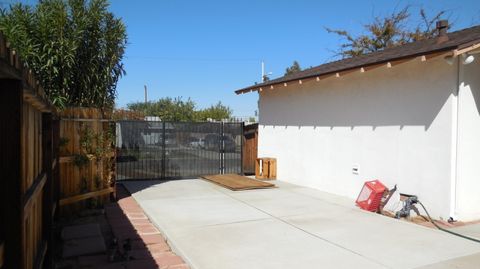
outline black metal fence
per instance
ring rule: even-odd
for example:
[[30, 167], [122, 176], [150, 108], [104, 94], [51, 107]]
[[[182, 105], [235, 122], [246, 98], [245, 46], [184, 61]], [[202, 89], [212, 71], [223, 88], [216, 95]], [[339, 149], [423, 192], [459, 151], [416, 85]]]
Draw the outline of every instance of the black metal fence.
[[202, 123], [139, 121], [118, 121], [116, 126], [117, 146], [117, 180], [167, 179], [195, 177], [203, 175], [226, 173], [242, 173], [242, 147], [243, 123]]

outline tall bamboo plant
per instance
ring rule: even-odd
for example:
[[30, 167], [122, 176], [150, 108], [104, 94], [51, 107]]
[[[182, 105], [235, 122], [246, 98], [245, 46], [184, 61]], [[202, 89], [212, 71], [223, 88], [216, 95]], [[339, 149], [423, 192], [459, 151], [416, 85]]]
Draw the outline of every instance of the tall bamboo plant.
[[6, 36], [13, 48], [18, 51], [25, 63], [35, 74], [40, 81], [51, 101], [60, 108], [67, 106], [83, 106], [103, 108], [113, 108], [116, 92], [116, 85], [118, 81], [125, 73], [122, 60], [127, 42], [126, 28], [121, 20], [108, 11], [109, 4], [108, 0], [42, 0], [35, 6], [20, 4], [15, 4], [0, 12], [0, 29]]

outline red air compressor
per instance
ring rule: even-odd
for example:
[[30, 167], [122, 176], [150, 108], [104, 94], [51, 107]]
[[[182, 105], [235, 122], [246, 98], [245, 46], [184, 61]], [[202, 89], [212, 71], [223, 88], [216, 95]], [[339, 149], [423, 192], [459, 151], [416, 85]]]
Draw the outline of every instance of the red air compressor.
[[355, 203], [361, 208], [368, 211], [375, 212], [379, 208], [383, 194], [386, 188], [379, 180], [369, 181], [365, 182], [363, 187]]

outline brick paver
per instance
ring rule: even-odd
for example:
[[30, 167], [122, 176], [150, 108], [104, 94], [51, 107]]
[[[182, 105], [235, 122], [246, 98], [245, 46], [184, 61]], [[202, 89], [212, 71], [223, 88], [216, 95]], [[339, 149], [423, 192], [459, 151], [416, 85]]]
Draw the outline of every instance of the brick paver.
[[104, 255], [99, 255], [83, 257], [79, 257], [79, 265], [85, 268], [96, 268], [109, 269], [124, 268], [147, 269], [188, 269], [189, 267], [182, 258], [173, 253], [165, 239], [157, 228], [152, 224], [136, 201], [130, 195], [123, 186], [117, 185], [117, 194], [118, 202], [105, 207], [105, 214], [114, 236], [118, 240], [121, 250], [124, 244], [129, 238], [131, 251], [129, 253], [130, 261], [112, 263], [108, 261], [108, 256]]

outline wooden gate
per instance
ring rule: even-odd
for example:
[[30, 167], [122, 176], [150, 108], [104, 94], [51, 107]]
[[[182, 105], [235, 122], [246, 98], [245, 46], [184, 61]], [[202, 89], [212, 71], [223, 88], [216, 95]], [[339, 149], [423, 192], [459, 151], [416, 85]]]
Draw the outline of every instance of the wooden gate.
[[244, 174], [255, 174], [255, 163], [257, 158], [258, 150], [258, 122], [257, 124], [245, 125], [244, 128], [243, 159], [243, 170]]

